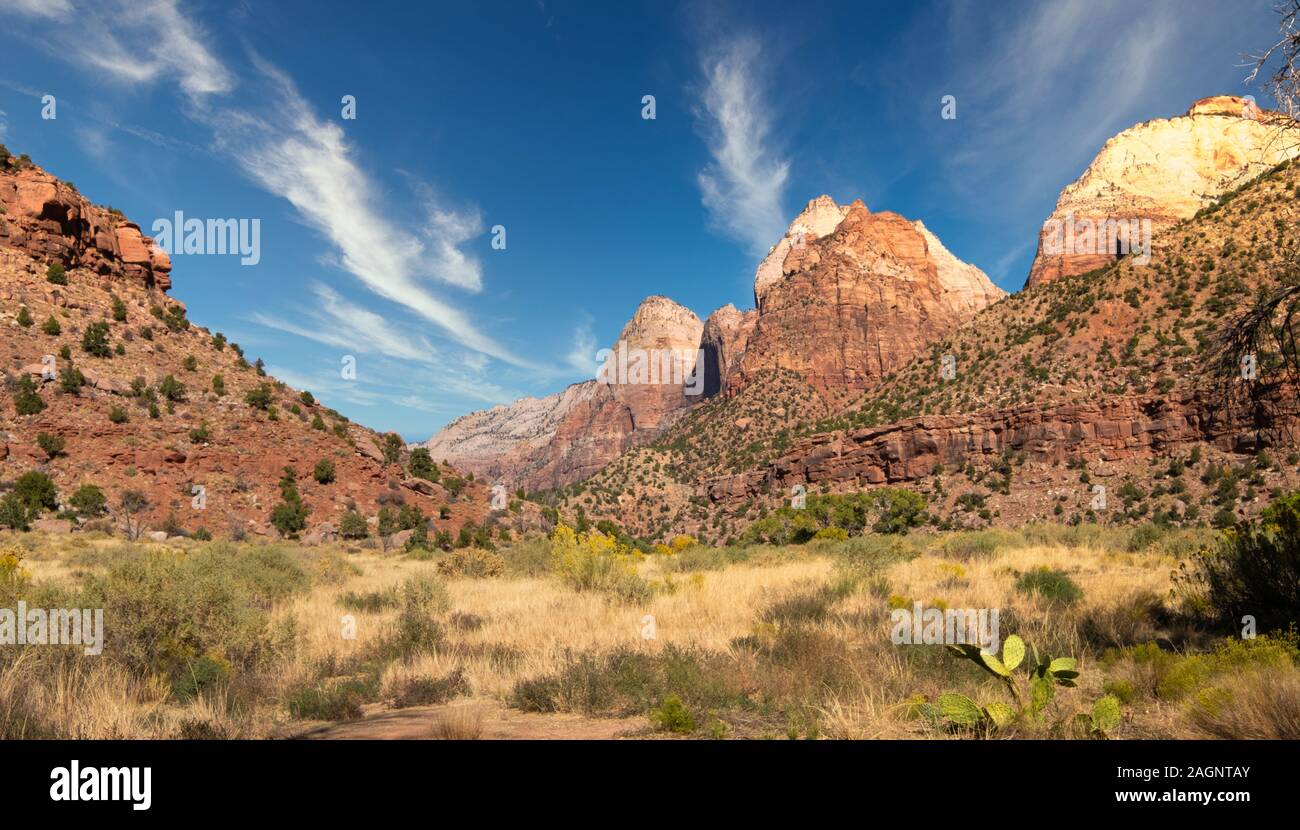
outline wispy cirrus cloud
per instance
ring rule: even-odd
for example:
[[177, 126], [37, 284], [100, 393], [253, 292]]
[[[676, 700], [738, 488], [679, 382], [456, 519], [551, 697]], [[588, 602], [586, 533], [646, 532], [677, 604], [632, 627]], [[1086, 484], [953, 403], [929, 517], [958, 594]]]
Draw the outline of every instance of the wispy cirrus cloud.
[[789, 175], [789, 163], [771, 146], [773, 113], [764, 96], [759, 72], [761, 44], [752, 37], [740, 37], [716, 45], [701, 58], [704, 82], [696, 114], [713, 160], [697, 177], [703, 201], [713, 220], [728, 234], [745, 244], [748, 252], [762, 256], [783, 233], [788, 221], [781, 203]]
[[597, 350], [595, 337], [592, 331], [590, 319], [584, 319], [575, 329], [573, 334], [572, 347], [566, 358], [567, 365], [584, 377], [594, 377], [598, 368], [596, 357]]
[[[193, 101], [208, 95], [230, 92], [235, 86], [235, 77], [204, 44], [209, 38], [201, 25], [182, 14], [176, 0], [120, 0], [108, 3], [82, 3], [74, 7], [72, 0], [58, 0], [49, 5], [49, 13], [32, 15], [68, 25], [55, 33], [50, 45], [56, 54], [102, 73], [105, 77], [127, 84], [153, 83], [165, 79], [174, 79]], [[29, 4], [24, 0], [18, 1], [20, 7]]]
[[[240, 78], [210, 51], [202, 27], [182, 14], [175, 0], [122, 0], [107, 9], [88, 3], [79, 5], [58, 37], [94, 47], [59, 52], [123, 83], [148, 85], [163, 80], [175, 81], [187, 98], [186, 116], [210, 128], [217, 148], [231, 157], [256, 184], [291, 203], [305, 223], [326, 237], [336, 249], [334, 264], [356, 277], [367, 289], [431, 322], [458, 344], [517, 367], [536, 367], [479, 329], [464, 311], [433, 294], [422, 282], [431, 279], [473, 292], [482, 288], [479, 262], [463, 252], [462, 245], [483, 230], [477, 209], [453, 210], [431, 198], [432, 188], [419, 191], [429, 219], [420, 232], [405, 231], [405, 223], [384, 215], [372, 179], [363, 172], [341, 126], [318, 117], [287, 74], [254, 53], [249, 56], [253, 74]], [[239, 84], [251, 85], [260, 94], [241, 97], [261, 102], [258, 110], [245, 109], [220, 99]]]
[[477, 259], [464, 253], [461, 245], [484, 232], [482, 214], [477, 208], [457, 209], [448, 206], [427, 183], [418, 180], [408, 174], [408, 178], [425, 211], [426, 222], [421, 231], [422, 240], [435, 252], [428, 273], [436, 279], [476, 293], [482, 289], [482, 269]]
[[345, 299], [329, 286], [318, 283], [311, 288], [318, 301], [316, 306], [307, 312], [310, 324], [295, 323], [265, 312], [256, 312], [248, 316], [250, 320], [264, 326], [348, 351], [385, 355], [396, 358], [424, 362], [432, 362], [440, 359], [439, 353], [426, 338], [398, 328], [382, 316]]
[[[235, 158], [253, 180], [292, 203], [306, 222], [333, 242], [339, 253], [338, 264], [377, 295], [405, 307], [435, 324], [460, 344], [519, 367], [531, 364], [477, 329], [465, 313], [431, 293], [421, 284], [420, 275], [450, 277], [463, 287], [478, 279], [477, 271], [466, 272], [466, 260], [452, 241], [464, 241], [466, 229], [472, 224], [445, 213], [431, 221], [430, 233], [436, 245], [432, 251], [423, 239], [402, 229], [402, 224], [385, 216], [379, 208], [374, 186], [358, 165], [340, 125], [322, 120], [313, 112], [286, 74], [254, 55], [253, 62], [270, 85], [274, 104], [257, 117], [241, 111], [216, 109], [201, 116], [213, 129], [220, 146]], [[457, 254], [448, 260], [447, 251]]]
[[41, 18], [58, 19], [63, 19], [71, 15], [74, 10], [70, 0], [5, 0], [0, 3], [0, 7], [21, 15]]

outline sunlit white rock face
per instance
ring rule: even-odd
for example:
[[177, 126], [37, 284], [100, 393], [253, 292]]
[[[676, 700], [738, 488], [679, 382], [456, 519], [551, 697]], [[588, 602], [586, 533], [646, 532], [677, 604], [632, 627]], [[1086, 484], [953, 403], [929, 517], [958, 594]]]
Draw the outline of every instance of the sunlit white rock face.
[[1026, 285], [1034, 285], [1101, 267], [1114, 259], [1114, 246], [1105, 239], [1063, 250], [1051, 240], [1062, 222], [1097, 224], [1108, 220], [1149, 219], [1155, 235], [1180, 220], [1187, 219], [1222, 195], [1297, 153], [1300, 137], [1294, 134], [1295, 123], [1278, 114], [1256, 110], [1247, 99], [1231, 96], [1216, 96], [1196, 101], [1184, 116], [1147, 121], [1132, 127], [1109, 139], [1081, 176], [1062, 191], [1055, 208], [1040, 233], [1038, 251]]

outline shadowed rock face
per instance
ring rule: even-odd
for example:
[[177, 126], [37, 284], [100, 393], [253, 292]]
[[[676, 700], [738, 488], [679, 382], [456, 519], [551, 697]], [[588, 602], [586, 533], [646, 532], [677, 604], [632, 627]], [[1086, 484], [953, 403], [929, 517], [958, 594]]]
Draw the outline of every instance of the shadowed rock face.
[[[1038, 251], [1026, 284], [1031, 286], [1105, 266], [1116, 259], [1117, 236], [1133, 237], [1116, 220], [1146, 219], [1152, 236], [1193, 215], [1219, 197], [1297, 153], [1300, 135], [1285, 136], [1283, 127], [1295, 123], [1278, 114], [1253, 109], [1245, 98], [1217, 96], [1196, 101], [1184, 116], [1147, 121], [1132, 127], [1109, 139], [1081, 176], [1061, 192], [1057, 205], [1039, 233]], [[1073, 228], [1071, 245], [1059, 229], [1065, 223]]]
[[148, 237], [142, 235], [139, 226], [120, 215], [90, 203], [73, 188], [35, 166], [27, 166], [0, 177], [0, 203], [5, 209], [0, 215], [0, 246], [25, 252], [46, 263], [58, 262], [68, 268], [84, 268], [104, 276], [118, 277], [148, 288], [170, 289], [171, 264], [169, 256]]
[[720, 393], [727, 387], [728, 381], [747, 345], [756, 323], [758, 314], [756, 310], [739, 311], [730, 303], [714, 311], [705, 322], [701, 344], [704, 362], [704, 396], [708, 398]]
[[761, 265], [755, 288], [760, 299], [757, 319], [735, 371], [728, 373], [730, 382], [744, 385], [762, 371], [780, 367], [798, 372], [816, 389], [835, 393], [869, 388], [935, 340], [944, 336], [1002, 294], [978, 269], [954, 258], [923, 225], [890, 212], [872, 213], [859, 200], [844, 209], [843, 219], [824, 237], [807, 235], [792, 243], [782, 262], [782, 278], [773, 281]]

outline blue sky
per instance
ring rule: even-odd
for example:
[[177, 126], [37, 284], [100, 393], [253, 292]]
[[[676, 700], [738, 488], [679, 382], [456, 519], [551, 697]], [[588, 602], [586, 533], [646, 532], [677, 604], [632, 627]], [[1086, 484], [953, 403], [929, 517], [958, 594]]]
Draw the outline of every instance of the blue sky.
[[[1135, 122], [1180, 114], [1199, 96], [1260, 92], [1243, 86], [1242, 53], [1268, 45], [1277, 28], [1270, 0], [1056, 0], [1048, 2], [605, 3], [550, 0], [393, 3], [125, 0], [0, 0], [0, 140], [149, 230], [160, 216], [261, 219], [261, 261], [248, 267], [232, 256], [175, 256], [172, 289], [198, 323], [225, 333], [279, 377], [370, 426], [420, 441], [460, 414], [526, 395], [545, 395], [593, 374], [596, 350], [611, 343], [642, 297], [664, 293], [703, 316], [727, 302], [751, 308], [753, 268], [805, 202], [822, 193], [924, 221], [956, 255], [983, 268], [1004, 290], [1020, 289], [1032, 260], [1036, 229], [1106, 139]], [[41, 119], [41, 95], [57, 98], [57, 119]], [[957, 97], [957, 119], [940, 118], [943, 95]], [[343, 95], [356, 96], [356, 119], [341, 118]], [[356, 357], [356, 380], [340, 377], [345, 354]], [[656, 96], [656, 119], [640, 117], [646, 94]], [[491, 247], [496, 225], [505, 227], [506, 249]]]

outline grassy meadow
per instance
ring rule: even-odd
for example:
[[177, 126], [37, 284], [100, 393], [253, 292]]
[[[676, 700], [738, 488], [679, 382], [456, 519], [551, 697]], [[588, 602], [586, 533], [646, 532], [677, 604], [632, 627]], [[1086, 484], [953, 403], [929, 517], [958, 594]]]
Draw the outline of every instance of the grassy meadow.
[[[494, 718], [524, 718], [549, 737], [584, 737], [578, 725], [607, 720], [629, 737], [873, 739], [1300, 737], [1300, 649], [1285, 628], [1247, 640], [1212, 612], [1213, 598], [1177, 574], [1195, 568], [1196, 553], [1216, 543], [1216, 531], [1101, 527], [1086, 524], [940, 534], [870, 535], [781, 546], [704, 547], [683, 539], [644, 555], [596, 532], [520, 540], [506, 549], [384, 552], [376, 548], [193, 541], [128, 543], [108, 536], [18, 534], [0, 539], [0, 607], [103, 607], [107, 633], [104, 654], [86, 657], [78, 647], [0, 645], [0, 738], [272, 738], [367, 724], [401, 712], [410, 737], [472, 738], [503, 733], [486, 728]], [[1008, 679], [940, 645], [895, 645], [891, 613], [919, 601], [928, 608], [999, 608], [1006, 669], [1013, 635], [1029, 648]], [[1057, 668], [1034, 680], [1035, 664]]]

